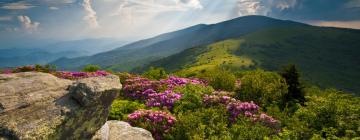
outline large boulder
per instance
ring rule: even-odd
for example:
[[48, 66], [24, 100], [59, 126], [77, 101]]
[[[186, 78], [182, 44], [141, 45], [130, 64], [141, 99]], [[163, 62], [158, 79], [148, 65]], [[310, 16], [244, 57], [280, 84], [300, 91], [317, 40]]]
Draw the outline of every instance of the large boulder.
[[93, 77], [74, 81], [58, 78], [50, 74], [30, 72], [25, 73], [9, 74], [0, 74], [0, 139], [87, 139], [91, 139], [98, 129], [100, 129], [107, 120], [108, 113], [112, 102], [116, 97], [121, 89], [121, 85], [117, 76], [111, 75], [103, 77]]
[[107, 121], [102, 127], [96, 134], [92, 139], [93, 140], [153, 140], [152, 134], [148, 131], [144, 129], [130, 126], [128, 123], [120, 121]]

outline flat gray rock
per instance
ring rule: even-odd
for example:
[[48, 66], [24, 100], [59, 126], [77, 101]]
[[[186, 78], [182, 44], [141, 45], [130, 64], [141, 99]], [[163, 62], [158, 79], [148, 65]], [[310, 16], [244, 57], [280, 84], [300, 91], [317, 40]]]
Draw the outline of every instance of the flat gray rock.
[[107, 121], [102, 127], [101, 129], [97, 131], [96, 135], [91, 139], [94, 140], [153, 140], [152, 134], [148, 131], [144, 129], [130, 126], [128, 123], [120, 121]]

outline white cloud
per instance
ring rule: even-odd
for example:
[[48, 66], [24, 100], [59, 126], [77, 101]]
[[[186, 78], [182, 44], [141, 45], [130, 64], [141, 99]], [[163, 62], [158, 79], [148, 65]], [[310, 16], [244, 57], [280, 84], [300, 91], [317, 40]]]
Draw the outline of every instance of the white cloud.
[[200, 1], [201, 0], [179, 0], [180, 3], [184, 4], [189, 7], [196, 9], [203, 9], [203, 7]]
[[18, 16], [18, 20], [19, 20], [22, 26], [27, 32], [32, 33], [36, 31], [37, 31], [38, 28], [40, 24], [39, 22], [32, 22], [30, 18], [27, 16]]
[[55, 5], [60, 4], [70, 4], [75, 2], [77, 0], [38, 0], [49, 4]]
[[238, 0], [236, 8], [236, 15], [238, 16], [255, 15], [267, 15], [269, 11], [268, 10], [266, 6], [261, 2], [263, 1], [255, 0]]
[[89, 0], [84, 0], [82, 4], [82, 6], [83, 6], [86, 13], [85, 18], [84, 16], [84, 21], [85, 19], [91, 28], [95, 28], [99, 27], [99, 25], [97, 19], [96, 13], [92, 7], [91, 5], [91, 1]]
[[12, 20], [12, 16], [0, 16], [0, 21], [11, 21]]
[[[156, 14], [164, 12], [177, 11], [187, 11], [191, 9], [202, 9], [203, 7], [199, 0], [124, 0], [120, 1], [118, 9], [110, 14], [111, 16], [118, 15], [123, 15], [124, 13], [131, 14], [141, 15]], [[128, 12], [131, 11], [130, 13]]]
[[52, 6], [48, 8], [51, 10], [59, 10], [59, 8], [57, 7]]
[[32, 5], [23, 1], [19, 1], [21, 2], [8, 3], [4, 5], [1, 7], [2, 9], [15, 10], [24, 10], [29, 9], [34, 7], [36, 7]]
[[263, 15], [268, 16], [274, 9], [282, 11], [283, 10], [289, 9], [295, 7], [297, 3], [297, 0], [238, 0], [237, 3], [236, 10], [235, 8], [236, 14], [236, 16], [256, 15]]
[[292, 8], [297, 4], [297, 0], [278, 0], [273, 2], [276, 2], [274, 3], [276, 8], [282, 10], [283, 10], [287, 9]]

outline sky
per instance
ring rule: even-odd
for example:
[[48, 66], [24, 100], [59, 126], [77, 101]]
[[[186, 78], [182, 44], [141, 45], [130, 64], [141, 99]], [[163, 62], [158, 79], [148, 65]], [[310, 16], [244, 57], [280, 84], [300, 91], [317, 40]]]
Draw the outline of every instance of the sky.
[[88, 38], [117, 38], [127, 40], [136, 40], [151, 37], [156, 35], [202, 23], [209, 24], [220, 22], [242, 16], [251, 15], [262, 15], [281, 19], [292, 20], [320, 26], [329, 26], [360, 29], [360, 0], [0, 0], [0, 41], [19, 41], [23, 38], [43, 40], [72, 40]]

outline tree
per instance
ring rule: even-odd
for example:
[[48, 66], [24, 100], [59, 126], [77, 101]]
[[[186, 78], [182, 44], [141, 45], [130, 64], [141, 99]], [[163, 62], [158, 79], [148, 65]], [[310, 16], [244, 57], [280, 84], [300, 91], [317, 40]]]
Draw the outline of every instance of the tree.
[[82, 70], [84, 72], [95, 72], [101, 69], [101, 67], [96, 65], [89, 65], [85, 66]]
[[291, 101], [295, 101], [301, 103], [302, 105], [305, 101], [305, 94], [303, 90], [303, 87], [299, 81], [300, 77], [300, 74], [297, 68], [294, 64], [290, 64], [290, 65], [283, 67], [283, 68], [279, 74], [284, 78], [288, 86], [288, 92], [285, 96], [285, 102]]
[[266, 106], [275, 103], [282, 102], [282, 100], [287, 92], [287, 86], [285, 81], [279, 74], [272, 72], [268, 72], [261, 70], [257, 70], [253, 71], [250, 71], [244, 74], [241, 79], [241, 88], [237, 91], [236, 95], [239, 100], [244, 101], [253, 101], [265, 107]]
[[157, 80], [163, 79], [168, 77], [168, 76], [164, 68], [158, 68], [150, 67], [150, 69], [142, 74], [145, 77], [150, 79]]

